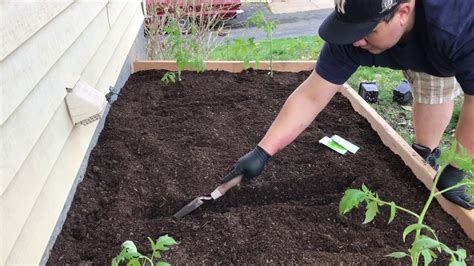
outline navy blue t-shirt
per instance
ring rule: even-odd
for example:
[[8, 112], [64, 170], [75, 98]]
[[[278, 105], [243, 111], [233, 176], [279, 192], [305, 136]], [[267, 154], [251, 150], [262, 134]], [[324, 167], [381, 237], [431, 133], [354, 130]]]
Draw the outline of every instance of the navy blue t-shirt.
[[415, 25], [410, 34], [408, 42], [402, 46], [397, 45], [377, 55], [372, 54], [361, 48], [355, 47], [351, 44], [345, 45], [337, 45], [326, 43], [323, 47], [316, 66], [316, 72], [324, 79], [335, 84], [343, 84], [356, 71], [359, 66], [377, 66], [403, 70], [412, 70], [418, 72], [422, 72], [436, 76], [443, 77], [455, 76], [466, 94], [474, 95], [474, 0], [417, 0], [415, 10], [416, 14]]

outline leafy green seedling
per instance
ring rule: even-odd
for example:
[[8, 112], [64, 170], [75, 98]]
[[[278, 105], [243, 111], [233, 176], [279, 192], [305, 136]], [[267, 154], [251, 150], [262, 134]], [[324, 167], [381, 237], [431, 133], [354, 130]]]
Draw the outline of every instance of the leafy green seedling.
[[166, 266], [171, 264], [159, 260], [161, 257], [161, 252], [169, 250], [169, 246], [176, 244], [175, 240], [167, 235], [159, 237], [155, 243], [149, 236], [148, 238], [153, 252], [150, 257], [145, 256], [139, 253], [133, 241], [128, 240], [122, 243], [121, 247], [122, 247], [120, 254], [115, 257], [112, 261], [112, 266], [119, 266], [121, 262], [126, 262], [127, 265], [134, 266], [146, 265], [148, 264], [152, 266], [155, 265], [155, 260], [157, 266]]
[[265, 15], [263, 11], [258, 11], [252, 16], [247, 20], [247, 27], [251, 24], [255, 25], [258, 29], [263, 28], [265, 32], [270, 45], [270, 62], [269, 66], [270, 70], [270, 76], [273, 77], [273, 68], [272, 64], [273, 60], [273, 35], [276, 30], [277, 26], [277, 21], [270, 21], [265, 18]]
[[289, 51], [288, 49], [289, 54], [293, 55], [294, 58], [298, 58], [300, 60], [304, 60], [309, 59], [304, 56], [304, 50], [306, 47], [306, 43], [300, 38], [295, 38], [293, 42], [290, 43]]
[[192, 70], [195, 70], [199, 73], [205, 70], [204, 56], [201, 52], [200, 46], [198, 44], [195, 39], [189, 38], [185, 38], [181, 29], [177, 21], [173, 18], [169, 18], [165, 31], [168, 36], [168, 41], [171, 45], [172, 54], [175, 59], [178, 69], [178, 81], [181, 81], [181, 75], [182, 71], [188, 67]]
[[165, 83], [165, 84], [174, 83], [176, 82], [176, 74], [173, 72], [169, 72], [165, 73], [161, 79], [161, 81]]
[[224, 40], [225, 50], [226, 57], [225, 55], [226, 60], [229, 60], [229, 49], [231, 45], [230, 44], [230, 39], [228, 35]]
[[258, 68], [260, 62], [259, 57], [257, 53], [257, 47], [254, 38], [250, 38], [246, 39], [242, 38], [237, 38], [236, 40], [235, 38], [232, 46], [231, 49], [233, 53], [243, 60], [244, 69], [248, 69], [250, 64], [250, 60], [253, 59], [255, 62], [256, 67]]
[[[466, 250], [461, 248], [456, 250], [450, 248], [439, 240], [434, 230], [423, 223], [426, 214], [431, 203], [435, 197], [449, 190], [462, 186], [470, 187], [474, 186], [474, 158], [470, 157], [465, 149], [461, 145], [454, 143], [450, 149], [443, 152], [440, 159], [441, 165], [440, 170], [435, 177], [431, 191], [422, 211], [418, 214], [412, 211], [399, 206], [393, 202], [384, 201], [379, 198], [378, 194], [371, 191], [364, 185], [359, 189], [347, 189], [339, 205], [339, 211], [342, 216], [363, 203], [366, 203], [366, 208], [364, 224], [372, 222], [379, 211], [379, 206], [386, 206], [390, 207], [390, 217], [387, 223], [391, 223], [395, 218], [397, 211], [402, 211], [408, 213], [418, 220], [417, 222], [406, 227], [402, 235], [404, 243], [408, 235], [415, 233], [414, 239], [408, 252], [399, 251], [388, 254], [389, 257], [398, 258], [410, 257], [412, 265], [416, 266], [420, 261], [420, 257], [423, 257], [424, 265], [429, 265], [433, 260], [437, 258], [436, 250], [439, 253], [447, 253], [450, 257], [451, 265], [465, 265]], [[466, 177], [456, 185], [441, 191], [436, 191], [436, 185], [440, 175], [445, 167], [452, 162], [466, 173]]]

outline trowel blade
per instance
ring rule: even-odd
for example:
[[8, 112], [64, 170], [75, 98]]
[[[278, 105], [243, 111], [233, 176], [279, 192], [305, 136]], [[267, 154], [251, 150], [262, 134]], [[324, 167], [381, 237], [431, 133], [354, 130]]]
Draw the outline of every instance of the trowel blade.
[[181, 218], [190, 213], [199, 207], [204, 204], [204, 203], [203, 199], [207, 200], [207, 198], [203, 197], [199, 197], [197, 198], [196, 198], [190, 202], [176, 213], [174, 215], [175, 218]]

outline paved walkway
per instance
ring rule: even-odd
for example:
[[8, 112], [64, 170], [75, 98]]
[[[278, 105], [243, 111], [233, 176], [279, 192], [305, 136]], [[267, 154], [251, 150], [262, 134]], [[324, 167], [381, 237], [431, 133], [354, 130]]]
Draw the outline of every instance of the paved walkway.
[[269, 5], [271, 12], [275, 14], [279, 14], [299, 12], [310, 11], [322, 9], [334, 8], [334, 0], [271, 0], [271, 4], [270, 2]]
[[[241, 8], [244, 12], [238, 15], [236, 19], [228, 21], [227, 25], [231, 30], [229, 36], [231, 39], [240, 38], [255, 38], [255, 40], [260, 40], [268, 38], [263, 30], [255, 29], [254, 27], [246, 28], [246, 21], [257, 12], [263, 12], [266, 19], [273, 21], [278, 21], [278, 26], [276, 31], [273, 36], [275, 39], [282, 38], [305, 36], [311, 36], [318, 35], [318, 28], [324, 20], [333, 10], [333, 8], [327, 8], [305, 11], [297, 11], [275, 14], [268, 8], [269, 4], [262, 2], [258, 3], [253, 0], [252, 4], [243, 2]], [[294, 10], [296, 9], [288, 9], [285, 11]], [[307, 4], [311, 0], [306, 0]]]

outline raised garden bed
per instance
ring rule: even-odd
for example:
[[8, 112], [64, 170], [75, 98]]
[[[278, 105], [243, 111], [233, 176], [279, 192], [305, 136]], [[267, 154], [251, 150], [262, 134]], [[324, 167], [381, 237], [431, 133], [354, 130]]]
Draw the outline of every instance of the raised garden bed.
[[[86, 176], [78, 188], [66, 221], [52, 251], [48, 264], [52, 265], [91, 262], [101, 265], [109, 264], [112, 258], [119, 253], [121, 242], [132, 239], [143, 253], [151, 252], [146, 238], [169, 234], [179, 243], [164, 255], [164, 260], [176, 264], [287, 264], [344, 263], [397, 264], [401, 261], [384, 257], [387, 253], [406, 249], [409, 245], [401, 240], [401, 231], [414, 220], [401, 212], [391, 225], [387, 225], [390, 210], [384, 209], [372, 224], [362, 225], [365, 211], [361, 209], [342, 217], [338, 212], [339, 201], [345, 189], [366, 184], [382, 198], [394, 201], [411, 210], [420, 211], [429, 192], [400, 157], [386, 147], [366, 119], [359, 115], [344, 96], [338, 94], [310, 127], [292, 144], [272, 158], [263, 174], [251, 183], [232, 190], [215, 202], [178, 221], [172, 215], [194, 197], [207, 194], [215, 188], [234, 162], [260, 140], [288, 96], [310, 73], [276, 73], [272, 80], [264, 71], [247, 71], [237, 74], [219, 71], [208, 71], [203, 74], [184, 72], [182, 83], [166, 85], [159, 80], [165, 72], [153, 70], [135, 73], [131, 76], [110, 112], [98, 143], [91, 155]], [[449, 247], [465, 247], [473, 263], [474, 244], [454, 219], [434, 202], [426, 221]], [[356, 155], [340, 155], [319, 144], [317, 140], [333, 134], [343, 136], [362, 148]], [[460, 220], [469, 221], [469, 216], [461, 216]], [[446, 264], [446, 259], [436, 261], [441, 265]], [[427, 171], [421, 164], [419, 172]], [[455, 213], [464, 213], [456, 208]]]

